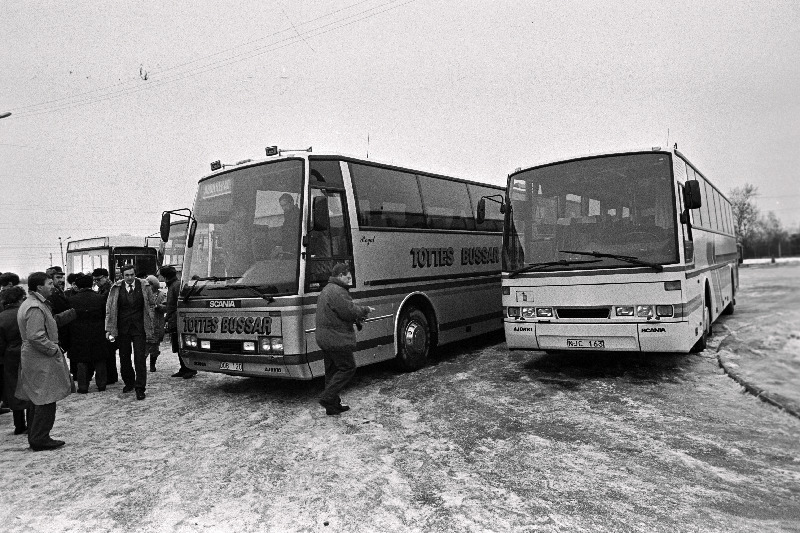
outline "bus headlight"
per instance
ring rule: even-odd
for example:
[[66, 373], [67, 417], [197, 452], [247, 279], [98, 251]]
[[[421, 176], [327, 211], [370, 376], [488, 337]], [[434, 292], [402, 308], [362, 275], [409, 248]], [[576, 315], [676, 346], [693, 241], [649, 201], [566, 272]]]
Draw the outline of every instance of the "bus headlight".
[[256, 350], [256, 343], [252, 341], [244, 341], [243, 344], [243, 351], [248, 352], [255, 352]]
[[199, 343], [200, 348], [205, 350], [209, 350], [211, 349], [211, 345], [210, 340], [200, 340]]
[[636, 305], [636, 317], [653, 317], [653, 311], [652, 306], [648, 305]]
[[634, 316], [634, 307], [632, 306], [617, 306], [616, 309], [616, 315], [619, 316]]
[[508, 307], [507, 310], [507, 316], [511, 318], [516, 318], [520, 316], [520, 308], [518, 307]]
[[521, 316], [524, 318], [533, 318], [535, 315], [535, 308], [531, 307], [522, 307], [521, 310]]
[[663, 317], [672, 317], [674, 312], [672, 305], [656, 305], [656, 316], [660, 318]]
[[188, 348], [198, 348], [198, 340], [196, 335], [192, 334], [184, 334], [183, 337], [184, 342], [184, 346]]
[[548, 318], [552, 318], [553, 316], [553, 308], [551, 307], [539, 307], [537, 308], [536, 309], [536, 316], [539, 317]]
[[282, 337], [259, 337], [259, 352], [265, 354], [274, 354], [283, 355], [283, 344]]

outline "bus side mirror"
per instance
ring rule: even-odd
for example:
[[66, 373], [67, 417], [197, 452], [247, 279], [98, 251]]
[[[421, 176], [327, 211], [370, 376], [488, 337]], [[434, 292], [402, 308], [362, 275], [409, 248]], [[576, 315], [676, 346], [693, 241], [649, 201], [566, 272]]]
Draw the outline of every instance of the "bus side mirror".
[[700, 190], [700, 185], [698, 180], [688, 180], [684, 187], [684, 204], [687, 209], [696, 209], [702, 207], [702, 198]]
[[483, 224], [485, 220], [485, 212], [486, 208], [485, 203], [485, 198], [480, 198], [478, 202], [477, 211], [477, 224]]
[[317, 231], [327, 231], [330, 225], [328, 206], [328, 200], [326, 196], [318, 196], [313, 198], [312, 215], [312, 230]]
[[187, 248], [191, 248], [193, 245], [196, 231], [197, 227], [197, 223], [196, 219], [192, 218], [190, 222], [189, 227], [186, 244]]
[[171, 217], [169, 212], [163, 212], [160, 225], [160, 236], [162, 241], [165, 242], [169, 241]]

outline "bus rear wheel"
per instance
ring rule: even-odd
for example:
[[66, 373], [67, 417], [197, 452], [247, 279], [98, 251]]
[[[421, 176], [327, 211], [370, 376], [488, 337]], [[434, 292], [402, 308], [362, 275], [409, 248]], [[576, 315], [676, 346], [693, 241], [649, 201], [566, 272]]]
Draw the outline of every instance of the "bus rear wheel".
[[414, 307], [409, 307], [403, 314], [400, 322], [399, 333], [399, 350], [397, 361], [400, 368], [405, 371], [412, 371], [422, 368], [426, 363], [430, 350], [430, 330], [427, 317], [422, 311]]

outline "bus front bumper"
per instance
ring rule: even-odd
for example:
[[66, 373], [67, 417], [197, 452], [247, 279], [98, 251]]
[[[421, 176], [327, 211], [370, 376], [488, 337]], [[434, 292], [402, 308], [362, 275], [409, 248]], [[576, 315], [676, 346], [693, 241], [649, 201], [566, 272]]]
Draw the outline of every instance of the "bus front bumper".
[[199, 371], [212, 372], [241, 376], [309, 380], [314, 377], [304, 355], [271, 356], [209, 353], [183, 349], [180, 353], [180, 357], [188, 368]]
[[504, 328], [508, 349], [563, 351], [630, 351], [653, 352], [688, 352], [696, 340], [696, 334], [693, 327], [690, 332], [689, 322], [667, 322], [655, 321], [640, 323], [610, 324], [582, 323], [543, 323], [519, 321], [504, 321]]

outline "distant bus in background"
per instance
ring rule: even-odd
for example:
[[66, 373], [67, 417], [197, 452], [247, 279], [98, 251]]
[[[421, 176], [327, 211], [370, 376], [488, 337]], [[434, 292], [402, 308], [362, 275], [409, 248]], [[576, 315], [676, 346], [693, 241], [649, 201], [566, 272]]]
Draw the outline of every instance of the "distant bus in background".
[[137, 276], [142, 277], [152, 274], [156, 274], [158, 267], [157, 249], [150, 246], [143, 245], [146, 241], [145, 237], [128, 235], [117, 235], [75, 240], [67, 242], [66, 266], [68, 273], [90, 273], [96, 268], [104, 268], [108, 270], [110, 279], [114, 281], [122, 278], [119, 272], [120, 267], [129, 263], [134, 264]]
[[169, 239], [166, 243], [161, 240], [160, 233], [156, 233], [146, 238], [146, 245], [154, 248], [158, 250], [158, 266], [173, 266], [180, 275], [183, 265], [188, 225], [188, 220], [178, 220], [170, 223]]

